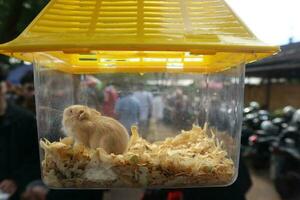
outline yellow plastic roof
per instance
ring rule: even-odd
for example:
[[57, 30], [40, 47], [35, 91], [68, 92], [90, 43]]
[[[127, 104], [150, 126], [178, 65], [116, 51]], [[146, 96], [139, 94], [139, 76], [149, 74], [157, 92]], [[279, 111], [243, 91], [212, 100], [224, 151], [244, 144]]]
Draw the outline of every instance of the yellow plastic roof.
[[254, 61], [278, 52], [278, 47], [269, 46], [258, 40], [232, 11], [224, 0], [52, 0], [20, 36], [14, 40], [0, 46], [0, 53], [29, 61], [36, 61], [40, 64], [70, 73], [124, 72], [149, 72], [174, 70], [192, 72], [214, 72], [223, 70], [242, 63]]

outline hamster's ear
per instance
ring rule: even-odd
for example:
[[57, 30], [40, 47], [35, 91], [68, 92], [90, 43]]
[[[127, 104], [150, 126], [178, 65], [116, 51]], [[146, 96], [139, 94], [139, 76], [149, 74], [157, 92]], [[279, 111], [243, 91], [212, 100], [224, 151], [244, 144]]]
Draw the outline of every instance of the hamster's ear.
[[82, 120], [90, 118], [89, 117], [89, 113], [86, 111], [82, 111], [84, 110], [80, 111], [79, 118], [77, 119]]

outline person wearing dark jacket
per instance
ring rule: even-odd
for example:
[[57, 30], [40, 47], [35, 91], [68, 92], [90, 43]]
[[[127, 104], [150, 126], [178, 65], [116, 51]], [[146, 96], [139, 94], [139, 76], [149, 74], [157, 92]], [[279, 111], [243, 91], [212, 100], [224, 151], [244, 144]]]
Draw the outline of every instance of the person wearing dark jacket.
[[246, 194], [251, 187], [252, 183], [248, 170], [241, 157], [239, 167], [239, 174], [236, 181], [232, 185], [225, 187], [198, 188], [175, 189], [169, 190], [147, 190], [144, 195], [143, 200], [183, 200], [208, 200], [206, 199], [213, 200], [219, 199], [230, 200], [245, 200]]
[[237, 178], [235, 182], [231, 185], [227, 187], [211, 188], [203, 188], [185, 189], [183, 192], [184, 196], [184, 200], [191, 200], [214, 199], [235, 200], [245, 200], [246, 198], [246, 193], [248, 192], [252, 185], [252, 183], [249, 172], [242, 158], [240, 158], [239, 169], [239, 173]]
[[36, 180], [38, 181], [34, 181], [28, 185], [28, 186], [25, 193], [23, 193], [21, 200], [86, 200], [102, 200], [103, 196], [103, 191], [101, 190], [79, 190], [75, 189], [71, 190], [65, 190], [61, 189], [57, 190], [47, 188], [44, 183], [40, 180]]
[[33, 114], [11, 103], [6, 101], [6, 87], [5, 76], [3, 68], [0, 68], [0, 189], [3, 193], [7, 193], [11, 196], [10, 199], [19, 199], [19, 196], [29, 182], [39, 177], [39, 167], [38, 144], [36, 121]]

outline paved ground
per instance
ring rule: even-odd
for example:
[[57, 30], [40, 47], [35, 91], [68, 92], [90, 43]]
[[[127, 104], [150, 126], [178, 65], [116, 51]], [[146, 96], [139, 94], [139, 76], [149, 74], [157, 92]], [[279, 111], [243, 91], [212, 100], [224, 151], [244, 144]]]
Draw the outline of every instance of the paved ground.
[[267, 173], [269, 172], [253, 172], [252, 170], [251, 174], [253, 185], [251, 189], [248, 193], [247, 196], [247, 200], [280, 200], [280, 198], [275, 189], [272, 183], [269, 179]]

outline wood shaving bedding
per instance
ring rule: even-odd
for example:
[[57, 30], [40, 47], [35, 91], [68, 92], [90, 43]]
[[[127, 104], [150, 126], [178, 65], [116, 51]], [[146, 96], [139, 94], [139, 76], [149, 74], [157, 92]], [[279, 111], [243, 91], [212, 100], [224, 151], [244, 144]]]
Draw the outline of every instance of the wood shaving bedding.
[[67, 137], [57, 142], [50, 142], [45, 139], [41, 140], [40, 144], [44, 151], [44, 160], [42, 161], [43, 179], [48, 186], [56, 188], [102, 188], [125, 187], [173, 187], [196, 186], [223, 185], [231, 182], [233, 178], [235, 169], [233, 161], [228, 157], [227, 152], [223, 150], [222, 145], [215, 136], [214, 132], [205, 127], [193, 126], [192, 130], [185, 131], [173, 138], [167, 138], [163, 141], [150, 143], [139, 136], [136, 126], [132, 128], [132, 135], [130, 139], [127, 151], [122, 155], [107, 154], [102, 148], [94, 149], [89, 149], [82, 145], [74, 144], [73, 138]]

